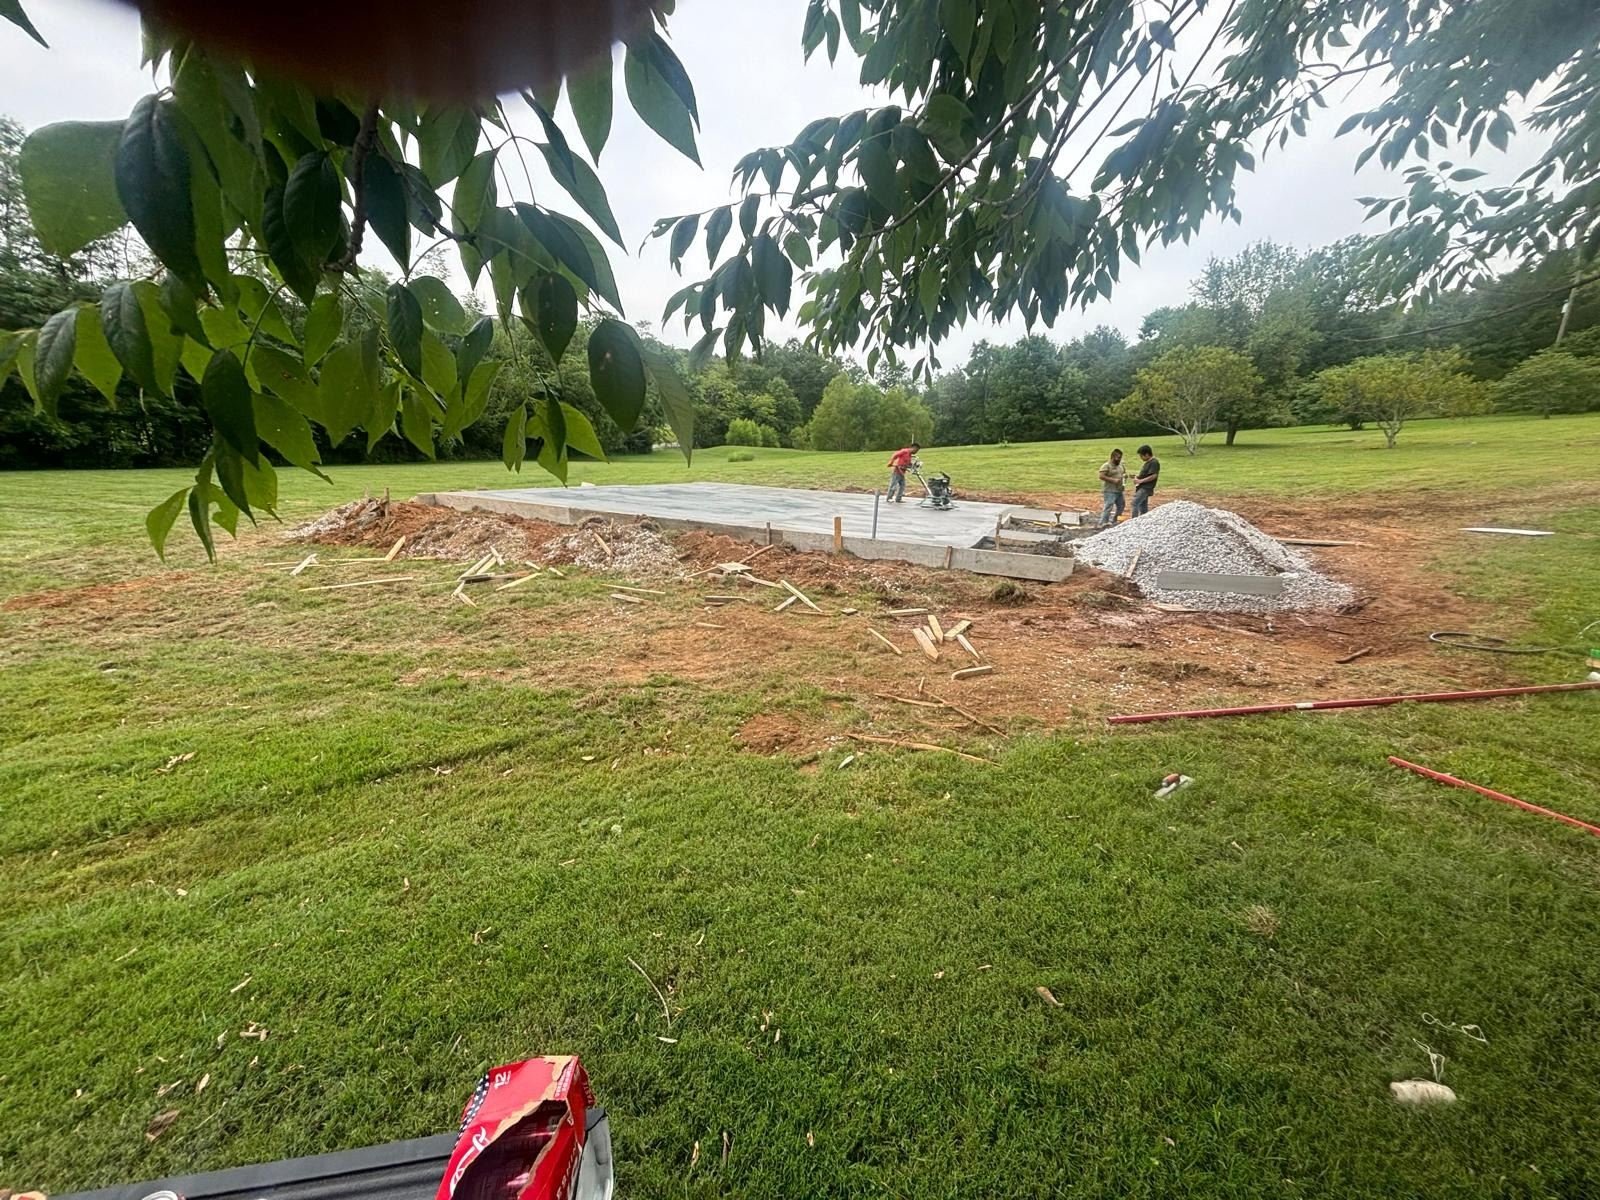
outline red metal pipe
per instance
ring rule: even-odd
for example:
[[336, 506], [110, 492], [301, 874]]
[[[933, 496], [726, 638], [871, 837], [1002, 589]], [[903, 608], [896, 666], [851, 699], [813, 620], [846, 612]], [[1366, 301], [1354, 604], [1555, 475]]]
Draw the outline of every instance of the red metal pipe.
[[1440, 783], [1473, 791], [1492, 799], [1538, 814], [1552, 818], [1596, 836], [1600, 836], [1600, 827], [1554, 811], [1443, 773], [1410, 762], [1390, 755], [1387, 761], [1391, 764]]
[[1600, 688], [1600, 680], [1572, 683], [1527, 686], [1467, 691], [1397, 695], [1381, 697], [1308, 701], [1237, 707], [1115, 715], [1107, 718], [1108, 724], [1125, 724], [1146, 723], [1171, 719], [1189, 719], [1299, 711], [1309, 711], [1390, 705], [1406, 702], [1437, 702], [1494, 698], [1547, 693], [1592, 690]]

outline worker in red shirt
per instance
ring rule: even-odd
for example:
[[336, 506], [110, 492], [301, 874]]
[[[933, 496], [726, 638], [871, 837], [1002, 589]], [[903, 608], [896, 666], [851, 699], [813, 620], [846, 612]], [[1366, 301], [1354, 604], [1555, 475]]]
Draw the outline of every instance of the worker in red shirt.
[[906, 483], [906, 474], [921, 446], [917, 443], [913, 442], [908, 446], [896, 451], [888, 463], [891, 470], [887, 496], [888, 502], [903, 502]]

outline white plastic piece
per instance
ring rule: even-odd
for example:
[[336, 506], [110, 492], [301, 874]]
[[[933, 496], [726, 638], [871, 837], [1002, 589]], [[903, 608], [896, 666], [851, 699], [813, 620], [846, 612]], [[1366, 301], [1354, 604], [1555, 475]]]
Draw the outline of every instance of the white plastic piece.
[[1390, 1089], [1396, 1101], [1400, 1103], [1415, 1106], [1423, 1106], [1454, 1103], [1457, 1098], [1456, 1093], [1448, 1086], [1429, 1080], [1405, 1080], [1391, 1082]]

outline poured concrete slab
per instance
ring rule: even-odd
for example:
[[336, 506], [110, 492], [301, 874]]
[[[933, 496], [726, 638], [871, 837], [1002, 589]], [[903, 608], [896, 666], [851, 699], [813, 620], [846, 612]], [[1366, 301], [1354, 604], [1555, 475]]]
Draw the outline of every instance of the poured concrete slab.
[[679, 484], [517, 489], [440, 493], [417, 497], [422, 501], [460, 509], [482, 509], [572, 525], [594, 515], [616, 518], [648, 517], [668, 527], [710, 530], [748, 541], [766, 540], [769, 528], [773, 538], [806, 550], [831, 551], [835, 516], [841, 519], [845, 551], [863, 558], [881, 558], [1043, 581], [1061, 580], [1073, 572], [1071, 558], [977, 549], [1010, 506], [960, 501], [947, 511], [921, 507], [912, 498], [901, 504], [880, 503], [876, 539], [872, 538], [874, 497], [870, 494], [832, 492], [707, 482]]

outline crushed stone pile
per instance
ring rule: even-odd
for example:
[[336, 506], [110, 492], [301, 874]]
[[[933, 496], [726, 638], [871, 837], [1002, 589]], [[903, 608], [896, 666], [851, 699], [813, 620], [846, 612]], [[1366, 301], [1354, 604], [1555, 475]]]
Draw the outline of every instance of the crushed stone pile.
[[540, 557], [544, 563], [575, 565], [596, 571], [639, 579], [663, 579], [681, 575], [683, 570], [679, 555], [657, 526], [648, 521], [622, 524], [592, 518], [573, 531], [551, 539], [543, 548]]
[[[1289, 610], [1337, 610], [1353, 602], [1356, 594], [1348, 585], [1319, 573], [1305, 555], [1270, 538], [1237, 514], [1187, 501], [1174, 501], [1152, 509], [1149, 513], [1092, 536], [1077, 545], [1079, 559], [1118, 575], [1135, 563], [1131, 579], [1149, 599], [1204, 611], [1260, 613]], [[1271, 598], [1244, 594], [1165, 590], [1156, 587], [1157, 575], [1165, 571], [1285, 576], [1283, 595]]]

